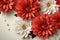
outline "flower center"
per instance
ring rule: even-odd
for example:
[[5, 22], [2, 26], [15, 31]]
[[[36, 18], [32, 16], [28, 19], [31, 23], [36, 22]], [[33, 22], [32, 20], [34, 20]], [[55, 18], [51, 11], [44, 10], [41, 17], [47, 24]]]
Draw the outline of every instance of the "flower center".
[[52, 5], [49, 3], [47, 3], [47, 7], [50, 7]]
[[43, 26], [42, 27], [43, 29], [47, 29], [49, 27]]
[[22, 28], [24, 30], [27, 28], [26, 25], [23, 25]]
[[28, 4], [27, 4], [22, 8], [26, 11], [23, 12], [27, 13], [30, 13], [31, 11], [31, 6]]
[[44, 30], [48, 29], [48, 25], [47, 24], [43, 24], [42, 26], [42, 30], [43, 28]]
[[31, 12], [31, 8], [29, 7], [27, 7], [26, 10], [27, 13], [30, 13]]

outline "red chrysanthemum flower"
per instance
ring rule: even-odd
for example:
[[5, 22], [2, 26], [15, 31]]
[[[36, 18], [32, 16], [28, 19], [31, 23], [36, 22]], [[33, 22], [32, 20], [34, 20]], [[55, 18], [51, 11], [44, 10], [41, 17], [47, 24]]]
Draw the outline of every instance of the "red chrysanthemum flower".
[[53, 15], [53, 19], [55, 19], [55, 22], [56, 28], [60, 29], [60, 13], [56, 13]]
[[39, 15], [40, 7], [39, 0], [21, 0], [20, 3], [17, 4], [20, 4], [16, 6], [17, 16], [21, 17], [25, 20], [30, 20], [38, 16]]
[[46, 40], [46, 38], [50, 37], [51, 36], [56, 33], [56, 29], [54, 21], [52, 18], [52, 15], [42, 14], [41, 16], [33, 20], [32, 24], [32, 28], [33, 34], [37, 35], [40, 39], [41, 37], [44, 38], [44, 40]]
[[60, 11], [60, 0], [56, 0], [56, 4], [59, 5], [59, 13]]
[[59, 6], [60, 4], [60, 0], [56, 0], [56, 2]]
[[5, 14], [13, 9], [13, 8], [15, 1], [16, 0], [0, 0], [0, 11], [4, 12], [4, 14]]

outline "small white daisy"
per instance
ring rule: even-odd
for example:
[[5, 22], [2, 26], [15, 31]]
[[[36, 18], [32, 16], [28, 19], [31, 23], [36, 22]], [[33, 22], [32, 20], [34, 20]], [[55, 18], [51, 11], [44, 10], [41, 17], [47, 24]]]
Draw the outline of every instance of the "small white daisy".
[[16, 28], [17, 34], [20, 34], [21, 38], [25, 38], [28, 37], [29, 32], [30, 34], [31, 28], [31, 24], [29, 22], [25, 21], [24, 21], [20, 18], [19, 17], [17, 21], [16, 19], [16, 24], [17, 24]]
[[60, 6], [57, 5], [55, 0], [43, 0], [39, 3], [41, 4], [41, 9], [43, 13], [48, 14], [55, 14], [53, 13], [58, 12], [58, 7]]

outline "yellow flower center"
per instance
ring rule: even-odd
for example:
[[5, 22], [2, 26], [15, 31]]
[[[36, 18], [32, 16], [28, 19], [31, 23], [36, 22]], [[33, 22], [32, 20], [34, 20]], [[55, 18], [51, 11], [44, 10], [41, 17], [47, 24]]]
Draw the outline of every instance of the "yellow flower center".
[[45, 26], [42, 26], [43, 29], [46, 29]]
[[22, 28], [24, 30], [27, 28], [26, 25], [23, 25]]
[[50, 7], [52, 5], [49, 3], [47, 3], [47, 7]]

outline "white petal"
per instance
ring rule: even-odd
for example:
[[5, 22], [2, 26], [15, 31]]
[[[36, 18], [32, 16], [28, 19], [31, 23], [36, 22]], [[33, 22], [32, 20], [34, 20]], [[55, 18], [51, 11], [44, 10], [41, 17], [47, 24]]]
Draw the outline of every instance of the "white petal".
[[46, 14], [50, 14], [49, 11], [50, 13], [49, 9], [44, 13]]
[[25, 37], [26, 33], [24, 33], [21, 37], [21, 38]]
[[31, 31], [31, 27], [28, 27], [29, 31]]
[[52, 13], [55, 13], [56, 12], [56, 8], [54, 7], [52, 7], [53, 11], [52, 9]]
[[27, 31], [27, 34], [31, 33], [29, 32], [31, 31]]
[[48, 9], [46, 8], [41, 11], [46, 11]]
[[50, 12], [47, 13], [50, 14], [51, 14], [51, 10]]
[[28, 33], [27, 35], [26, 33], [25, 38], [28, 37]]
[[16, 32], [22, 34], [25, 32], [22, 30], [18, 31]]
[[59, 9], [57, 6], [56, 9], [57, 13]]

